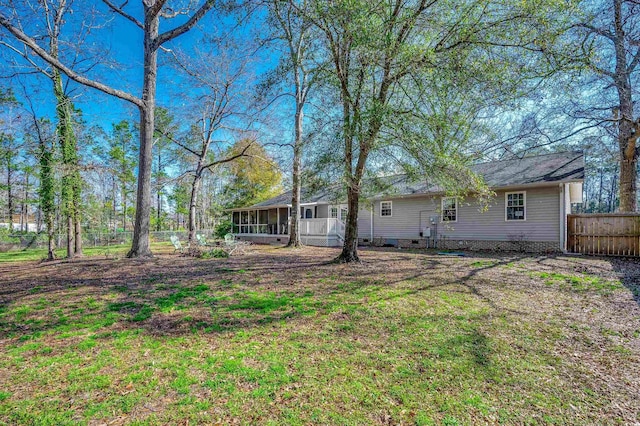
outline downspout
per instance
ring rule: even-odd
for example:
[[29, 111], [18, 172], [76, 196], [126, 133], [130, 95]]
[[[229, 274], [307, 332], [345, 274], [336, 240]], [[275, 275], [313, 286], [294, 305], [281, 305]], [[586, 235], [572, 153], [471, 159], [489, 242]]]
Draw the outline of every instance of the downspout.
[[374, 244], [374, 202], [371, 202], [370, 223], [370, 246], [373, 246]]
[[566, 254], [567, 253], [566, 248], [566, 207], [565, 198], [567, 189], [562, 182], [559, 186], [560, 191], [559, 196], [560, 210], [560, 232], [559, 239], [561, 251]]

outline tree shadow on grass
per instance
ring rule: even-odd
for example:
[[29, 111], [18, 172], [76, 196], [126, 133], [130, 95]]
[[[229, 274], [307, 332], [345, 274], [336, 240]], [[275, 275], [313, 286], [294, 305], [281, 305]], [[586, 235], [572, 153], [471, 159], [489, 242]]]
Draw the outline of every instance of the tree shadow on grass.
[[[280, 321], [291, 321], [318, 310], [331, 311], [339, 300], [349, 300], [352, 305], [366, 305], [372, 296], [376, 300], [392, 300], [439, 288], [472, 294], [494, 310], [522, 314], [518, 311], [499, 306], [475, 285], [483, 280], [480, 273], [524, 259], [527, 255], [518, 254], [477, 256], [472, 260], [441, 257], [419, 252], [393, 249], [362, 249], [365, 264], [351, 266], [331, 263], [336, 251], [315, 249], [311, 251], [284, 251], [260, 253], [221, 260], [217, 259], [202, 260], [173, 256], [159, 257], [148, 263], [124, 258], [119, 260], [87, 258], [54, 266], [39, 265], [37, 276], [23, 275], [0, 290], [0, 337], [46, 332], [50, 330], [97, 329], [107, 327], [140, 328], [155, 334], [184, 334], [194, 332], [220, 332], [252, 327]], [[450, 273], [451, 268], [463, 268], [466, 273], [462, 276]], [[388, 289], [395, 290], [381, 296], [376, 293]], [[15, 311], [24, 305], [25, 312]]]
[[616, 273], [622, 284], [632, 293], [634, 301], [640, 306], [640, 259], [622, 258], [611, 258], [609, 261], [613, 269]]

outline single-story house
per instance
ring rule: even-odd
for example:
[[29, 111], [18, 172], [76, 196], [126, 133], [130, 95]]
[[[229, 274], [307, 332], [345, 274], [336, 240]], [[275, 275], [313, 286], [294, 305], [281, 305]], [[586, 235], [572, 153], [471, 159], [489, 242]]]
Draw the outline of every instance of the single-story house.
[[[482, 209], [474, 196], [462, 198], [449, 197], [439, 188], [424, 181], [412, 181], [405, 175], [387, 176], [390, 190], [361, 202], [358, 223], [359, 244], [407, 247], [435, 247], [445, 249], [481, 249], [518, 250], [536, 252], [557, 252], [566, 250], [566, 216], [571, 213], [571, 204], [582, 203], [582, 185], [584, 178], [584, 155], [580, 152], [561, 152], [535, 156], [476, 164], [472, 168], [497, 195], [489, 201], [488, 209]], [[304, 244], [320, 246], [342, 246], [347, 208], [346, 204], [337, 202], [329, 189], [314, 192], [303, 190], [301, 195], [300, 224], [301, 239]], [[291, 191], [250, 207], [231, 209], [233, 232], [238, 238], [259, 243], [288, 243]]]

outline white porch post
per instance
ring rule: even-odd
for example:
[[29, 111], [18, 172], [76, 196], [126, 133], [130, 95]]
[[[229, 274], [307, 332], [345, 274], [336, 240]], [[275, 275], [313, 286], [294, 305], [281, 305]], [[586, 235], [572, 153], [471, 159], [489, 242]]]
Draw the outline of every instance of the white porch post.
[[276, 235], [278, 235], [280, 234], [280, 230], [279, 225], [280, 227], [280, 209], [279, 207], [275, 210], [277, 210], [277, 216], [276, 231]]

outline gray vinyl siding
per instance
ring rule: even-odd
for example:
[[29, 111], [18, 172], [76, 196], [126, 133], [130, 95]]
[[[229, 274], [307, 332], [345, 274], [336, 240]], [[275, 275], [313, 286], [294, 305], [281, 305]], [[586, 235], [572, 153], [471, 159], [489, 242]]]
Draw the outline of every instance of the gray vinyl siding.
[[361, 208], [358, 214], [358, 237], [361, 238], [372, 239], [371, 232], [371, 209]]
[[380, 217], [380, 202], [386, 200], [376, 201], [374, 205], [374, 237], [391, 238], [418, 238], [422, 228], [430, 226], [430, 216], [438, 216], [437, 227], [438, 235], [452, 239], [469, 240], [490, 240], [507, 241], [518, 239], [533, 241], [559, 241], [560, 225], [559, 186], [526, 189], [526, 221], [505, 221], [505, 191], [497, 191], [487, 211], [480, 212], [477, 202], [473, 197], [458, 201], [457, 222], [451, 223], [440, 221], [441, 196], [432, 196], [398, 199], [388, 199], [392, 202], [392, 217]]

